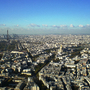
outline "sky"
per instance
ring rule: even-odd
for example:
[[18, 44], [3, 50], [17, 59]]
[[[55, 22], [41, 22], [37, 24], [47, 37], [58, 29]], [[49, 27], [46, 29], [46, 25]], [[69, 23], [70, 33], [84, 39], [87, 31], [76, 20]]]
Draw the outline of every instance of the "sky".
[[90, 34], [90, 0], [0, 0], [0, 34], [6, 34], [8, 29], [9, 33], [10, 34]]

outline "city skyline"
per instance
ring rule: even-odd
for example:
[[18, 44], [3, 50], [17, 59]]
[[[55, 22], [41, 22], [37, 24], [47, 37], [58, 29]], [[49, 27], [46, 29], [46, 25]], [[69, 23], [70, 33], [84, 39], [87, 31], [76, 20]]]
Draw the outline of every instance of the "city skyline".
[[17, 34], [90, 34], [90, 17], [89, 19], [90, 13], [90, 4], [89, 6], [90, 1], [88, 0], [72, 0], [44, 0], [46, 1], [38, 0], [5, 0], [1, 0], [0, 3], [0, 12], [1, 10], [0, 19], [0, 34], [6, 34], [7, 29], [9, 30], [10, 34], [16, 33]]

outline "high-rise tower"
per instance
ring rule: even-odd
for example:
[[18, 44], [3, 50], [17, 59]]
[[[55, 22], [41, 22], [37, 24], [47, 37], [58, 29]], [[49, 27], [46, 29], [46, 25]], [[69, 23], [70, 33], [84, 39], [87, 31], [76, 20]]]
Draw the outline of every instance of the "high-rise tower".
[[7, 40], [9, 40], [8, 35], [8, 29], [7, 32]]

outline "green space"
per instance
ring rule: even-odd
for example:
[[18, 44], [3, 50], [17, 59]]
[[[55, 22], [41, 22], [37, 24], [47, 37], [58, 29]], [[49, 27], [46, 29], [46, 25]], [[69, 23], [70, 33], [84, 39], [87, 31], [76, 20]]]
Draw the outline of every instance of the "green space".
[[79, 90], [79, 86], [75, 85], [72, 85], [72, 90]]
[[50, 52], [55, 50], [55, 51], [60, 48], [52, 48], [50, 49], [43, 50], [47, 53], [51, 53]]
[[15, 44], [17, 43], [14, 42], [12, 43], [9, 45], [8, 44], [7, 50], [14, 50], [15, 48]]
[[58, 57], [57, 59], [53, 59], [53, 62], [57, 62], [56, 63], [60, 61], [60, 59]]
[[3, 55], [4, 54], [0, 54], [0, 61], [1, 59]]
[[13, 50], [15, 49], [15, 45], [17, 45], [17, 42], [15, 41], [10, 42], [12, 43], [8, 43], [5, 41], [0, 41], [0, 51], [5, 51], [10, 50], [8, 51]]
[[12, 82], [12, 78], [6, 78], [6, 80], [2, 82], [2, 86], [7, 86]]
[[0, 41], [0, 51], [6, 50], [5, 49], [5, 47], [7, 43], [6, 41]]
[[85, 48], [83, 47], [76, 47], [74, 52], [72, 52], [70, 58], [72, 58], [76, 56], [76, 55], [81, 56], [80, 51], [81, 51]]
[[[28, 41], [25, 43], [35, 44], [41, 44], [43, 43], [38, 41], [36, 42], [32, 42]], [[22, 42], [24, 43], [26, 42]]]

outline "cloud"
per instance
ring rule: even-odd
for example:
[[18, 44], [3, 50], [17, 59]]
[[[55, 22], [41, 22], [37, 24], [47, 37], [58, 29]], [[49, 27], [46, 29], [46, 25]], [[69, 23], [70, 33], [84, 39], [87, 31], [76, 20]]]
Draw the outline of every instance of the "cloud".
[[60, 26], [54, 25], [51, 26], [53, 27], [60, 28]]
[[45, 24], [44, 24], [41, 25], [47, 27], [49, 26]]
[[74, 27], [75, 26], [71, 24], [70, 27]]
[[79, 27], [85, 27], [83, 25], [79, 25]]
[[20, 25], [15, 25], [18, 27]]
[[15, 27], [19, 27], [18, 23], [16, 26], [15, 24]]
[[6, 24], [0, 24], [0, 26], [6, 26]]
[[52, 25], [52, 27], [56, 27], [56, 25]]
[[67, 27], [67, 25], [60, 25], [60, 27]]
[[85, 25], [88, 27], [90, 27], [90, 24]]
[[40, 25], [34, 24], [30, 24], [27, 26], [32, 27], [40, 27]]

